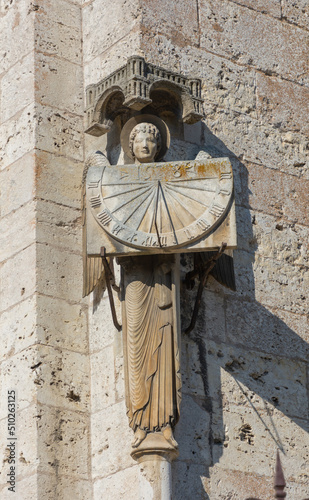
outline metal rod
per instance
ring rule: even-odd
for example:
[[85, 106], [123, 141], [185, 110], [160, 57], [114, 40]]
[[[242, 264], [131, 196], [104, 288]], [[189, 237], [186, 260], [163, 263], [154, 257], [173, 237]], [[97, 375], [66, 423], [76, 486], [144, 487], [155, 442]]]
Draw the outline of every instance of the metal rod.
[[191, 321], [188, 327], [184, 331], [185, 334], [189, 334], [195, 326], [201, 301], [203, 290], [205, 286], [210, 272], [215, 265], [217, 260], [222, 254], [226, 248], [227, 244], [226, 243], [222, 243], [220, 248], [218, 252], [207, 262], [207, 266], [200, 281], [198, 289]]
[[114, 276], [109, 266], [108, 262], [106, 258], [106, 251], [105, 247], [101, 247], [101, 252], [100, 252], [105, 272], [106, 282], [108, 293], [112, 317], [114, 325], [118, 331], [121, 331], [122, 327], [119, 323], [117, 318], [114, 300], [112, 289], [111, 280], [111, 276], [114, 280]]

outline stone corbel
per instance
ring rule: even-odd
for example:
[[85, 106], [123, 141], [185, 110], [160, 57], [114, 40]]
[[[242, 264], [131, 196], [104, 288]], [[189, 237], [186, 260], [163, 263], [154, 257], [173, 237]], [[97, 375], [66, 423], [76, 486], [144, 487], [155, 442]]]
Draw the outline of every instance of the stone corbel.
[[116, 116], [123, 113], [127, 114], [131, 111], [139, 111], [153, 102], [152, 93], [158, 90], [162, 90], [171, 94], [177, 103], [177, 113], [184, 123], [192, 124], [202, 119], [203, 115], [201, 93], [201, 80], [194, 78], [189, 78], [185, 76], [148, 63], [141, 56], [131, 56], [126, 64], [98, 83], [89, 86], [86, 90], [86, 108], [87, 120], [86, 133], [96, 136], [101, 136], [110, 130]]

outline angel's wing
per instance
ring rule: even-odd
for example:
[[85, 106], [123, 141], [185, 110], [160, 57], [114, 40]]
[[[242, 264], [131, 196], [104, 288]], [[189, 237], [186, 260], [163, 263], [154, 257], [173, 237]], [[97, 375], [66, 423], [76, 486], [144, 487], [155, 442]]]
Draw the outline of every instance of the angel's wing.
[[[219, 257], [210, 273], [220, 284], [234, 291], [236, 290], [235, 276], [234, 271], [234, 262], [232, 256], [224, 253]], [[209, 252], [202, 252], [199, 254], [202, 262], [206, 263], [210, 259], [217, 253], [209, 250]]]
[[102, 152], [98, 151], [91, 154], [87, 159], [83, 173], [82, 186], [82, 215], [83, 237], [83, 297], [84, 297], [91, 293], [101, 278], [104, 278], [104, 270], [101, 258], [97, 257], [87, 256], [87, 251], [86, 219], [86, 180], [88, 169], [92, 166], [111, 166], [106, 156]]

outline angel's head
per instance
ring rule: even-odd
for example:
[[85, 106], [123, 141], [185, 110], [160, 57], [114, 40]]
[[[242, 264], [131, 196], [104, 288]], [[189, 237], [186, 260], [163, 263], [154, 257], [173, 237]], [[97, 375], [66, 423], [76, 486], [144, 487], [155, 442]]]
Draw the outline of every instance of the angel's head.
[[159, 152], [161, 148], [162, 139], [158, 128], [152, 123], [142, 122], [134, 127], [131, 132], [129, 138], [129, 146], [132, 157], [134, 157], [136, 164], [137, 162], [142, 163], [153, 162], [156, 156]]

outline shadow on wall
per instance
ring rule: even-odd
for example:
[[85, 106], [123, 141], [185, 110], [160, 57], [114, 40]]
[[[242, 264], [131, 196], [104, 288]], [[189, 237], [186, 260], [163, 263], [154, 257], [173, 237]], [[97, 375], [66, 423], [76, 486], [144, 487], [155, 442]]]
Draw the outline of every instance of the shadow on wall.
[[[173, 465], [173, 500], [220, 498], [239, 499], [255, 496], [266, 499], [274, 497], [272, 482], [274, 470], [276, 449], [280, 449], [285, 456], [286, 479], [306, 479], [306, 464], [309, 460], [308, 431], [308, 403], [306, 367], [309, 351], [309, 345], [293, 330], [292, 313], [304, 309], [304, 298], [297, 286], [298, 278], [294, 269], [294, 298], [291, 293], [285, 269], [269, 255], [260, 252], [256, 234], [261, 233], [264, 242], [271, 236], [263, 231], [263, 214], [251, 215], [249, 203], [248, 173], [246, 167], [203, 125], [204, 143], [214, 157], [229, 156], [234, 168], [236, 199], [236, 216], [238, 232], [238, 250], [234, 252], [235, 271], [237, 292], [227, 290], [210, 278], [205, 291], [196, 327], [189, 336], [182, 335], [183, 350], [182, 355], [183, 397], [180, 421], [175, 431], [179, 444], [180, 457]], [[196, 288], [192, 291], [182, 290], [182, 331], [190, 321]], [[260, 301], [271, 305], [269, 310], [261, 305]], [[190, 260], [190, 256], [184, 256], [183, 264]], [[254, 272], [257, 277], [257, 290], [255, 286]], [[253, 478], [259, 475], [258, 482]], [[278, 224], [277, 231], [282, 229]]]

